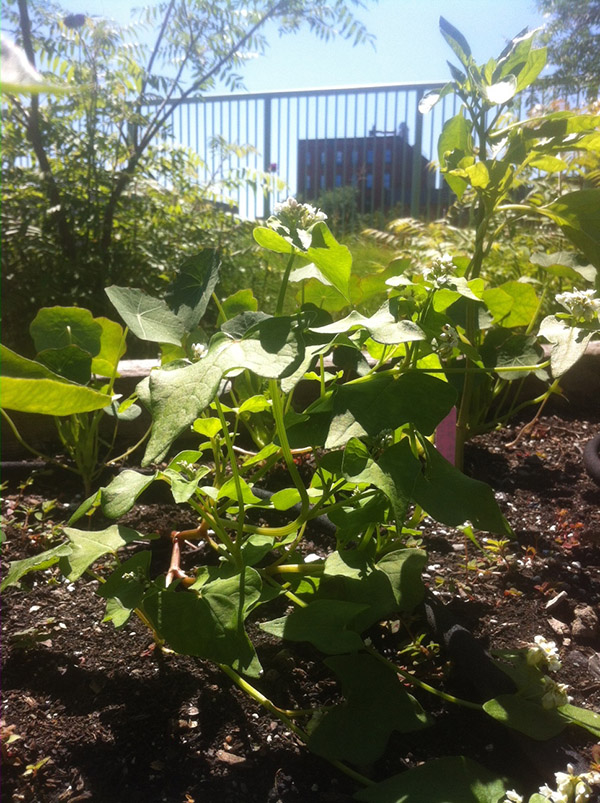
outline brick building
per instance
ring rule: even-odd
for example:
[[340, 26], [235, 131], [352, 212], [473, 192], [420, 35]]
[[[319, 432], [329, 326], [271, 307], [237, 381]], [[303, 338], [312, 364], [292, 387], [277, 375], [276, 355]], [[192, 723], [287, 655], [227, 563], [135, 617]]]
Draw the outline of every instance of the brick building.
[[412, 199], [413, 179], [416, 174], [420, 180], [420, 206], [438, 199], [439, 190], [434, 187], [435, 175], [429, 170], [427, 158], [419, 154], [415, 163], [415, 150], [407, 141], [407, 128], [402, 124], [397, 133], [372, 131], [367, 137], [353, 137], [310, 139], [298, 140], [298, 197], [306, 201], [315, 200], [324, 192], [343, 187], [351, 186], [356, 188], [357, 204], [359, 211], [387, 210], [399, 205], [410, 208]]

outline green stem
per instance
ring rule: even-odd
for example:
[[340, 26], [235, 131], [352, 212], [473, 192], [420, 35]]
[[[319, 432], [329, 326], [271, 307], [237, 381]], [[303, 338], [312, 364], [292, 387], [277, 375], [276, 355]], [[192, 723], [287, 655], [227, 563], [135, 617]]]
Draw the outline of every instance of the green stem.
[[37, 450], [26, 442], [22, 437], [13, 421], [4, 409], [0, 408], [0, 412], [7, 422], [19, 444], [28, 451], [38, 457], [48, 462], [72, 473], [78, 474], [76, 469], [53, 458]]
[[275, 315], [279, 317], [282, 313], [289, 277], [295, 256], [293, 250], [290, 255], [285, 269], [280, 288], [277, 301]]
[[134, 445], [129, 448], [122, 454], [106, 462], [106, 466], [110, 466], [126, 458], [142, 445], [143, 442], [147, 439], [151, 432], [152, 428], [151, 425], [141, 438]]
[[482, 705], [458, 698], [453, 695], [443, 692], [416, 678], [412, 674], [401, 669], [392, 662], [385, 658], [376, 650], [372, 646], [365, 645], [365, 650], [382, 663], [387, 666], [411, 684], [446, 701], [465, 707], [480, 711], [482, 710]]
[[289, 473], [300, 495], [301, 501], [301, 512], [299, 518], [302, 522], [306, 520], [309, 511], [310, 505], [308, 494], [299, 474], [292, 455], [285, 427], [283, 410], [281, 398], [278, 386], [276, 380], [269, 380], [270, 396], [271, 394], [273, 412], [276, 428], [276, 432], [279, 439], [283, 456]]
[[238, 536], [236, 540], [238, 546], [235, 557], [237, 562], [240, 558], [239, 549], [243, 537], [245, 514], [245, 509], [242, 484], [235, 453], [229, 432], [228, 425], [226, 420], [217, 394], [214, 400], [215, 407], [222, 427], [223, 433], [236, 490], [239, 510], [238, 509], [237, 526]]
[[[304, 743], [308, 741], [308, 734], [291, 720], [291, 716], [305, 715], [306, 711], [288, 711], [279, 708], [268, 698], [227, 665], [219, 664], [220, 669], [241, 689], [280, 721]], [[371, 786], [374, 782], [337, 760], [329, 760], [332, 765], [351, 778], [364, 786]]]

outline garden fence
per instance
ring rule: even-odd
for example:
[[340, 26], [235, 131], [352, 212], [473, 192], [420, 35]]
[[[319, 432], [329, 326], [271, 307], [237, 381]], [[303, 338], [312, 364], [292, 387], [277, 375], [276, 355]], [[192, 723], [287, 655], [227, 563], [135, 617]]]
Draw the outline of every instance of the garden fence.
[[[418, 111], [419, 101], [427, 92], [441, 88], [444, 83], [413, 83], [220, 95], [170, 101], [176, 106], [168, 134], [169, 142], [191, 148], [203, 160], [198, 172], [198, 184], [212, 189], [214, 199], [246, 219], [266, 218], [275, 204], [290, 195], [324, 206], [350, 225], [353, 217], [371, 218], [391, 212], [430, 219], [442, 216], [452, 198], [437, 168], [437, 139], [445, 121], [457, 113], [459, 102], [454, 95], [446, 96], [425, 116]], [[546, 105], [557, 97], [556, 91], [535, 87], [512, 110], [519, 119], [529, 114], [536, 104]], [[219, 142], [240, 146], [235, 154], [229, 149], [224, 160]], [[569, 99], [570, 105], [580, 105], [578, 97]]]

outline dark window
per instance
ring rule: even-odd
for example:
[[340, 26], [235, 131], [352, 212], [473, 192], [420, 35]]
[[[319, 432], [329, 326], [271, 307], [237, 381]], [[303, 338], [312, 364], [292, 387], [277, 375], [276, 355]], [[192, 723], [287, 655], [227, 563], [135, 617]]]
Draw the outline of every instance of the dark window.
[[338, 165], [342, 165], [343, 159], [343, 153], [341, 150], [337, 150], [336, 153], [336, 164]]
[[392, 158], [392, 153], [391, 148], [386, 148], [385, 151], [385, 161], [386, 163], [390, 163]]
[[391, 185], [391, 177], [390, 173], [386, 172], [384, 175], [384, 188], [386, 189], [390, 189]]
[[310, 151], [306, 151], [305, 160], [306, 166], [310, 166], [311, 164], [311, 153]]
[[321, 189], [325, 189], [325, 175], [321, 175], [320, 178], [320, 187]]
[[325, 165], [326, 158], [326, 154], [325, 151], [321, 151], [320, 156], [320, 161], [321, 165]]
[[367, 163], [369, 164], [373, 164], [374, 155], [372, 147], [367, 150]]
[[352, 152], [352, 164], [355, 165], [358, 163], [358, 151], [355, 149], [353, 149]]
[[341, 187], [342, 185], [342, 176], [338, 174], [338, 175], [335, 176], [335, 186], [337, 187]]
[[366, 177], [366, 187], [370, 190], [373, 186], [373, 175], [372, 173], [368, 173]]
[[311, 179], [310, 175], [307, 174], [305, 178], [305, 187], [306, 189], [310, 189], [311, 185]]

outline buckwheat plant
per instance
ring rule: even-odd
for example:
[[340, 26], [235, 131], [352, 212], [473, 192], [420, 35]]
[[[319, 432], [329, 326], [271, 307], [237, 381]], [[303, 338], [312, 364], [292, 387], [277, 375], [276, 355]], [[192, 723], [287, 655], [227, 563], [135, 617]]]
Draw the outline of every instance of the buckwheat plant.
[[[555, 779], [556, 788], [552, 789], [546, 784], [539, 788], [539, 792], [534, 794], [529, 798], [528, 803], [585, 803], [594, 799], [598, 791], [591, 788], [600, 785], [600, 773], [593, 771], [576, 774], [573, 765], [567, 764], [567, 772], [555, 772]], [[514, 790], [508, 790], [502, 803], [525, 803], [525, 798]]]

